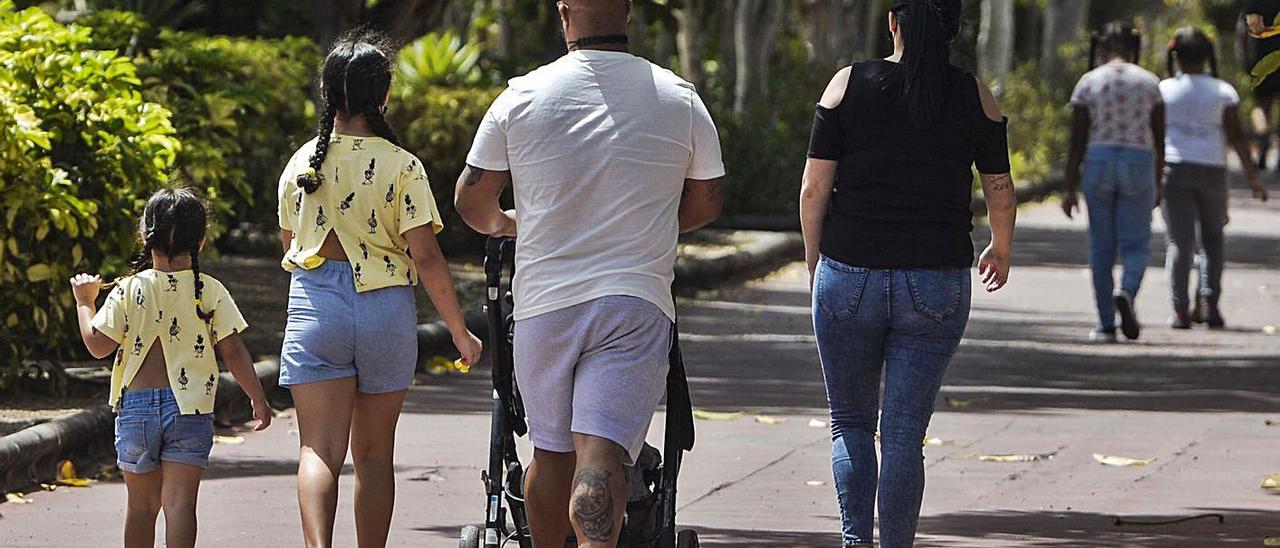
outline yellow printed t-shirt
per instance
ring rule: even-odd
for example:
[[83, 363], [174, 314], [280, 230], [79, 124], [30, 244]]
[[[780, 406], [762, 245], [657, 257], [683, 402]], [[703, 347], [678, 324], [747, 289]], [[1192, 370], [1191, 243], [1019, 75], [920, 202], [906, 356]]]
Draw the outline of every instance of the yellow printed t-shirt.
[[91, 322], [94, 327], [120, 345], [113, 366], [109, 402], [115, 409], [125, 389], [132, 381], [154, 343], [159, 340], [168, 372], [169, 382], [182, 414], [213, 413], [218, 373], [214, 346], [224, 338], [247, 329], [247, 324], [226, 288], [211, 276], [202, 274], [203, 285], [201, 310], [214, 313], [208, 322], [196, 314], [194, 279], [192, 270], [164, 272], [151, 269], [120, 280]]
[[391, 286], [417, 285], [417, 274], [403, 234], [411, 229], [430, 224], [436, 234], [444, 228], [423, 166], [414, 155], [381, 138], [333, 134], [325, 160], [318, 174], [322, 182], [316, 192], [308, 195], [297, 183], [297, 178], [309, 168], [309, 158], [315, 147], [315, 139], [302, 146], [292, 157], [280, 177], [278, 214], [280, 227], [293, 232], [292, 244], [281, 262], [289, 272], [298, 267], [313, 270], [325, 261], [317, 254], [330, 231], [335, 232], [350, 261], [357, 293]]

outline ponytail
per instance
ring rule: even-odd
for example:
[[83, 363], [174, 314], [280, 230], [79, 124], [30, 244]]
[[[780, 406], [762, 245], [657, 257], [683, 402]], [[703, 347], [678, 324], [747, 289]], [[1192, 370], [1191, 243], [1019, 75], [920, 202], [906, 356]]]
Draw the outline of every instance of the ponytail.
[[1211, 74], [1216, 78], [1218, 74], [1218, 69], [1215, 45], [1208, 35], [1195, 27], [1187, 26], [1177, 30], [1169, 43], [1167, 54], [1167, 69], [1171, 77], [1175, 75], [1175, 58], [1178, 64], [1176, 68], [1185, 70], [1187, 64], [1203, 66], [1207, 64]]
[[1141, 45], [1141, 33], [1128, 22], [1120, 21], [1113, 21], [1106, 24], [1101, 33], [1095, 33], [1090, 36], [1089, 61], [1090, 71], [1098, 65], [1096, 57], [1100, 50], [1107, 57], [1117, 55], [1124, 55], [1127, 61], [1136, 64], [1140, 61]]
[[931, 126], [941, 110], [947, 95], [946, 81], [950, 66], [949, 42], [958, 34], [960, 10], [959, 0], [896, 0], [890, 9], [897, 19], [904, 46], [904, 50], [898, 66], [902, 78], [901, 87], [911, 124], [917, 129], [925, 129]]
[[1088, 70], [1096, 69], [1096, 54], [1100, 40], [1100, 36], [1096, 33], [1090, 35], [1088, 61]]

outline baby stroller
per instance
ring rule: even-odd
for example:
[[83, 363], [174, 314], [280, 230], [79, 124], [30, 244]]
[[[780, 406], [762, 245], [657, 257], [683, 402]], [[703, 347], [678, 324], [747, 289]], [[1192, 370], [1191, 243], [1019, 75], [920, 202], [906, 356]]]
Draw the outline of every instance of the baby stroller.
[[[508, 238], [490, 238], [487, 242], [484, 264], [487, 281], [486, 309], [493, 382], [489, 467], [480, 474], [486, 490], [484, 527], [466, 526], [461, 532], [458, 548], [500, 548], [512, 540], [521, 548], [532, 548], [523, 495], [523, 468], [515, 449], [515, 439], [528, 433], [523, 406], [514, 375], [512, 348], [514, 321], [503, 309], [513, 303], [511, 293], [502, 291], [504, 263], [512, 253], [513, 241]], [[686, 377], [677, 340], [673, 340], [667, 384], [666, 434], [663, 453], [646, 444], [635, 464], [627, 470], [629, 495], [619, 546], [629, 548], [695, 548], [699, 546], [696, 531], [676, 530], [675, 517], [677, 480], [683, 452], [692, 449], [694, 439], [692, 411]], [[565, 546], [577, 546], [571, 532]], [[515, 273], [512, 259], [507, 280]]]

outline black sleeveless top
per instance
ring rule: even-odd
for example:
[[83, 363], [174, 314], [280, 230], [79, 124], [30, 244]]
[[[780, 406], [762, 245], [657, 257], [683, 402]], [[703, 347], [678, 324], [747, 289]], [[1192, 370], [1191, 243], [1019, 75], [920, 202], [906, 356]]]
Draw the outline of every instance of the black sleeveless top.
[[968, 268], [973, 262], [974, 250], [969, 235], [972, 229], [973, 165], [982, 173], [1001, 174], [1010, 171], [1007, 147], [1007, 120], [994, 122], [985, 115], [974, 76], [952, 66], [944, 89], [951, 90], [931, 127], [922, 131], [913, 128], [907, 115], [896, 62], [873, 60], [853, 64], [843, 102], [833, 110], [818, 106], [808, 156], [812, 158], [838, 161], [837, 176], [819, 247], [824, 256], [854, 266], [869, 268]]

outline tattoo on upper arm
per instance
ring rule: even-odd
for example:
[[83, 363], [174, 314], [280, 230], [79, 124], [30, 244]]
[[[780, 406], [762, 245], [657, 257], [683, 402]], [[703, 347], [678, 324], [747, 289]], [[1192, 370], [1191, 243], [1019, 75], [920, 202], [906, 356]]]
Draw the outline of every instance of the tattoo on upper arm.
[[464, 182], [465, 186], [473, 186], [479, 183], [485, 172], [485, 170], [468, 165], [464, 170]]
[[1001, 191], [1012, 190], [1014, 185], [1012, 176], [1008, 173], [994, 175], [984, 174], [982, 176], [992, 191]]
[[613, 537], [613, 497], [610, 484], [611, 472], [607, 471], [584, 468], [575, 476], [571, 504], [573, 520], [589, 540], [600, 542], [608, 542]]

